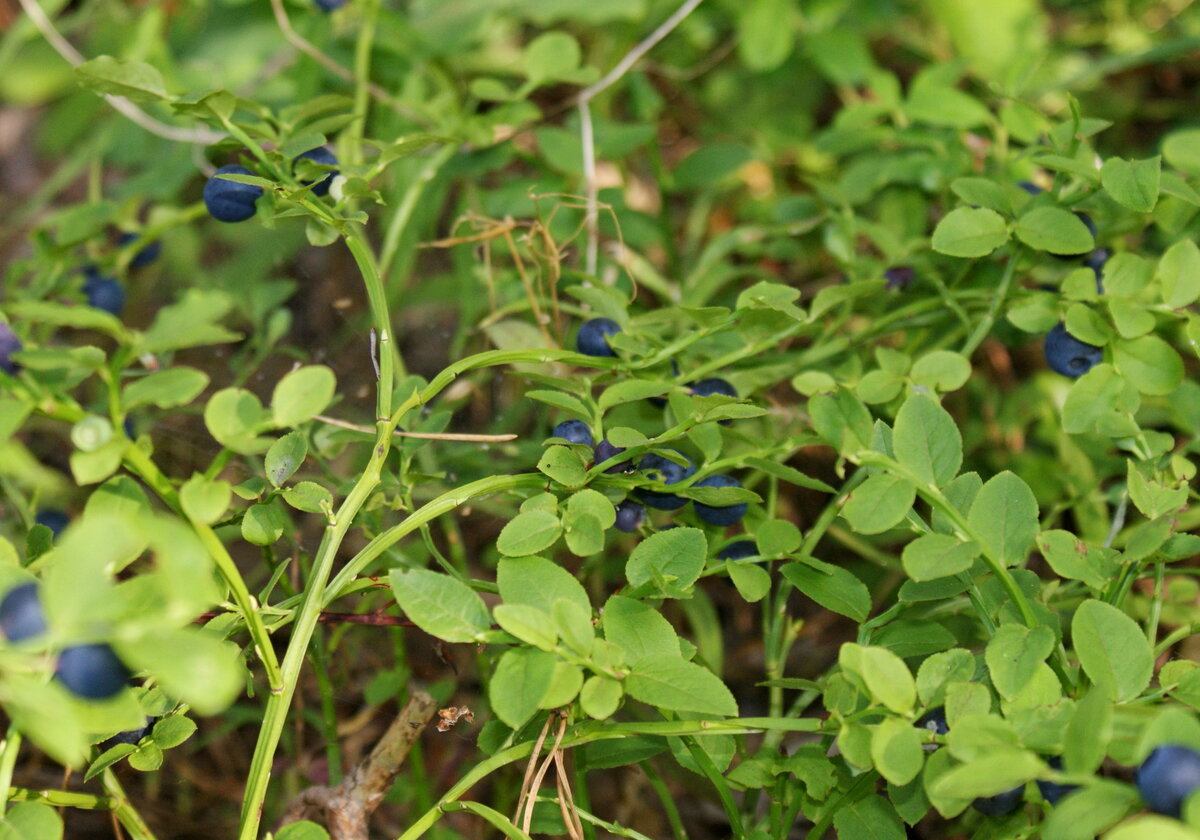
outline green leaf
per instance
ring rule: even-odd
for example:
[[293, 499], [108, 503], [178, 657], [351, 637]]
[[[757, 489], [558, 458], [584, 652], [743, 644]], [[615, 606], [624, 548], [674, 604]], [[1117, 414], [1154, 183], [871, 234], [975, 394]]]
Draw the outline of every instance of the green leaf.
[[259, 438], [258, 434], [270, 427], [269, 416], [255, 395], [247, 390], [236, 388], [226, 388], [216, 393], [209, 399], [204, 412], [205, 423], [210, 433], [223, 446], [241, 454], [254, 454], [266, 450], [271, 442]]
[[549, 615], [556, 600], [565, 599], [577, 605], [580, 609], [590, 612], [591, 604], [585, 589], [576, 577], [560, 566], [542, 557], [501, 558], [497, 570], [497, 583], [501, 597], [507, 604], [522, 604], [534, 607]]
[[296, 426], [307, 421], [324, 410], [332, 401], [336, 391], [336, 378], [332, 370], [325, 366], [313, 365], [299, 368], [286, 374], [275, 387], [271, 400], [273, 420], [276, 427], [287, 428]]
[[906, 545], [902, 553], [902, 562], [906, 573], [913, 581], [928, 581], [959, 574], [969, 570], [980, 553], [980, 547], [974, 542], [965, 542], [953, 536], [936, 533], [930, 533], [921, 536]]
[[232, 497], [232, 488], [227, 482], [216, 480], [209, 480], [197, 472], [181, 487], [179, 493], [181, 505], [186, 516], [194, 522], [208, 525], [218, 521], [228, 508]]
[[423, 569], [392, 569], [388, 578], [397, 602], [403, 612], [423, 631], [446, 641], [463, 643], [480, 640], [491, 627], [491, 617], [482, 599], [466, 584], [450, 576]]
[[779, 67], [793, 50], [795, 39], [795, 27], [789, 23], [794, 10], [788, 0], [757, 0], [742, 7], [737, 22], [737, 29], [740, 36], [737, 45], [739, 58], [748, 69], [755, 72], [765, 72]]
[[1100, 171], [1101, 181], [1106, 192], [1118, 203], [1137, 212], [1150, 213], [1158, 201], [1161, 164], [1161, 158], [1156, 156], [1149, 159], [1130, 161], [1117, 157], [1111, 158], [1105, 161]]
[[922, 768], [924, 756], [920, 733], [908, 720], [897, 718], [886, 718], [872, 731], [871, 754], [875, 767], [886, 780], [894, 784], [901, 785], [906, 784], [917, 776]]
[[159, 686], [169, 695], [189, 705], [199, 715], [215, 715], [227, 708], [245, 688], [240, 648], [205, 629], [192, 627], [169, 629], [158, 627], [152, 634], [134, 641], [115, 640], [113, 644], [119, 656], [134, 670], [144, 669], [157, 679]]
[[1200, 832], [1177, 820], [1157, 815], [1144, 815], [1126, 821], [1105, 835], [1105, 840], [1200, 840]]
[[504, 555], [522, 557], [534, 554], [552, 546], [561, 536], [563, 527], [558, 515], [544, 510], [528, 510], [520, 513], [507, 523], [501, 531], [496, 543], [497, 549]]
[[603, 412], [616, 405], [637, 401], [662, 395], [673, 389], [674, 384], [640, 379], [626, 379], [607, 388], [602, 392], [598, 401], [598, 405]]
[[122, 390], [122, 407], [126, 412], [150, 403], [160, 408], [171, 408], [191, 404], [207, 386], [210, 379], [206, 373], [192, 368], [182, 367], [174, 367], [134, 380]]
[[958, 208], [946, 215], [938, 224], [934, 231], [931, 244], [934, 250], [946, 255], [964, 258], [976, 258], [986, 256], [1008, 241], [1008, 231], [1004, 218], [994, 211], [986, 208]]
[[865, 405], [848, 390], [840, 389], [832, 394], [818, 394], [809, 399], [808, 408], [815, 431], [841, 454], [851, 454], [869, 448], [872, 440], [873, 426], [871, 415]]
[[612, 716], [616, 711], [624, 694], [623, 686], [619, 681], [599, 675], [593, 675], [586, 680], [580, 692], [580, 703], [585, 714], [594, 719], [603, 720]]
[[164, 750], [176, 747], [187, 741], [197, 731], [197, 725], [193, 720], [182, 714], [175, 714], [161, 719], [155, 723], [152, 732], [153, 740]]
[[857, 674], [874, 700], [896, 713], [906, 715], [911, 713], [916, 702], [916, 689], [913, 677], [904, 661], [891, 651], [881, 647], [862, 646], [851, 643], [843, 644], [839, 654], [839, 663], [845, 669]]
[[851, 493], [841, 512], [854, 530], [862, 534], [877, 534], [888, 530], [898, 524], [909, 512], [915, 499], [915, 488], [905, 479], [886, 473], [871, 476]]
[[1163, 255], [1158, 265], [1157, 276], [1161, 285], [1163, 301], [1170, 308], [1177, 309], [1187, 306], [1200, 298], [1200, 248], [1190, 239], [1183, 239], [1171, 246]]
[[1200, 129], [1185, 129], [1172, 132], [1164, 140], [1162, 148], [1163, 155], [1169, 164], [1192, 176], [1200, 176]]
[[648, 656], [678, 657], [680, 653], [680, 640], [674, 629], [659, 611], [643, 602], [620, 595], [612, 595], [607, 601], [602, 612], [602, 624], [606, 639], [625, 651], [627, 661], [634, 662]]
[[323, 827], [313, 822], [305, 820], [290, 823], [280, 829], [275, 835], [275, 840], [329, 840], [329, 835]]
[[1031, 548], [1039, 531], [1038, 506], [1032, 491], [1022, 479], [1010, 471], [1004, 471], [986, 482], [975, 497], [968, 518], [969, 525], [988, 550], [1004, 565], [1013, 566], [1023, 561]]
[[1145, 477], [1133, 461], [1127, 459], [1127, 483], [1130, 499], [1138, 510], [1149, 519], [1154, 519], [1182, 508], [1186, 503], [1188, 495], [1188, 487], [1185, 481], [1173, 487], [1166, 486], [1157, 480]]
[[1092, 235], [1084, 223], [1073, 213], [1056, 207], [1038, 206], [1021, 216], [1015, 224], [1014, 231], [1021, 241], [1033, 248], [1054, 254], [1067, 255], [1081, 254], [1091, 250], [1095, 244]]
[[[1124, 817], [1128, 812], [1136, 807], [1139, 800], [1136, 788], [1129, 784], [1097, 778], [1092, 784], [1075, 792], [1056, 804], [1043, 825], [1042, 837], [1046, 840], [1092, 840]], [[1163, 834], [1150, 825], [1151, 830], [1138, 840], [1168, 840]], [[1111, 840], [1113, 834], [1108, 834], [1104, 840]]]
[[1073, 533], [1063, 530], [1050, 530], [1042, 533], [1037, 539], [1037, 547], [1055, 573], [1064, 578], [1080, 580], [1095, 589], [1104, 589], [1118, 570], [1115, 559], [1118, 554], [1116, 550], [1094, 546], [1079, 540]]
[[304, 461], [308, 453], [307, 439], [301, 432], [291, 432], [276, 440], [267, 451], [265, 458], [266, 477], [277, 488], [282, 486], [296, 471]]
[[870, 612], [871, 598], [868, 588], [848, 570], [810, 559], [806, 563], [797, 562], [784, 565], [781, 571], [785, 578], [808, 597], [828, 609], [851, 618], [857, 622], [865, 621]]
[[0, 837], [4, 840], [62, 840], [64, 832], [63, 820], [55, 809], [44, 803], [28, 801], [15, 803], [9, 807], [0, 826]]
[[962, 464], [962, 438], [954, 421], [939, 403], [925, 396], [917, 394], [908, 398], [897, 414], [893, 437], [893, 449], [898, 460], [926, 482], [940, 487], [954, 478]]
[[584, 461], [580, 454], [571, 446], [553, 445], [546, 449], [537, 465], [538, 470], [557, 482], [569, 488], [581, 487], [585, 483], [587, 469]]
[[942, 68], [928, 68], [916, 76], [910, 85], [907, 101], [903, 109], [912, 120], [935, 125], [963, 129], [968, 129], [983, 125], [991, 119], [987, 108], [975, 98], [953, 86], [954, 80], [939, 72]]
[[142, 338], [139, 348], [142, 353], [161, 353], [190, 347], [232, 342], [241, 339], [240, 335], [221, 326], [217, 322], [229, 312], [233, 305], [229, 296], [220, 291], [191, 288], [178, 303], [160, 309], [151, 325]]
[[126, 61], [103, 55], [76, 66], [75, 72], [81, 84], [101, 94], [112, 94], [143, 102], [159, 101], [169, 98], [162, 75], [151, 65], [138, 61]]
[[967, 799], [992, 796], [1021, 785], [1036, 777], [1042, 772], [1044, 764], [1035, 754], [1017, 748], [997, 746], [981, 757], [958, 766], [938, 778], [932, 787], [931, 795]]
[[1139, 625], [1122, 611], [1102, 601], [1088, 600], [1079, 606], [1072, 620], [1072, 644], [1085, 672], [1094, 684], [1105, 691], [1110, 698], [1126, 702], [1135, 698], [1148, 686], [1153, 672], [1154, 657], [1151, 647]]
[[695, 528], [682, 527], [658, 532], [638, 544], [631, 554], [626, 564], [626, 576], [631, 586], [652, 585], [657, 593], [665, 597], [675, 598], [688, 597], [691, 588], [704, 568], [707, 555], [707, 541], [703, 532]]
[[556, 660], [555, 656], [544, 651], [527, 648], [519, 648], [506, 651], [501, 657], [488, 685], [488, 696], [493, 711], [498, 718], [512, 729], [518, 729], [536, 713], [551, 684]]
[[241, 523], [241, 531], [243, 538], [254, 545], [265, 546], [271, 545], [280, 539], [291, 523], [275, 501], [269, 501], [253, 504], [245, 511]]
[[1063, 758], [1065, 769], [1072, 772], [1094, 773], [1099, 769], [1107, 753], [1107, 748], [1112, 736], [1112, 726], [1114, 715], [1113, 705], [1102, 688], [1089, 691], [1076, 705], [1064, 735], [1064, 749]]
[[573, 36], [565, 32], [548, 32], [538, 36], [525, 48], [524, 55], [525, 74], [531, 83], [539, 85], [550, 81], [565, 80], [569, 81], [574, 79], [580, 64], [582, 53], [578, 43]]
[[839, 840], [902, 840], [907, 836], [903, 824], [893, 805], [882, 797], [875, 794], [870, 794], [865, 797], [840, 806], [834, 811], [833, 824]]
[[331, 492], [322, 486], [310, 481], [303, 481], [283, 490], [282, 497], [287, 504], [298, 510], [311, 513], [322, 513], [333, 508], [333, 497]]
[[493, 615], [500, 628], [526, 643], [543, 650], [553, 651], [557, 642], [558, 634], [553, 621], [549, 615], [538, 608], [522, 604], [499, 604], [493, 610]]
[[626, 692], [635, 699], [663, 709], [731, 717], [738, 714], [736, 700], [720, 678], [707, 669], [678, 657], [651, 655], [636, 661], [624, 684]]
[[1117, 434], [1136, 434], [1137, 428], [1129, 418], [1139, 408], [1140, 400], [1137, 390], [1111, 365], [1102, 363], [1094, 367], [1072, 385], [1063, 406], [1062, 414], [1063, 430], [1071, 434], [1080, 434], [1095, 431], [1110, 434], [1109, 429], [1115, 430]]
[[1001, 696], [1010, 700], [1019, 695], [1033, 678], [1038, 668], [1047, 658], [1057, 643], [1054, 634], [1049, 628], [1042, 626], [1031, 629], [1019, 624], [1004, 624], [999, 627], [987, 645], [985, 657], [993, 685]]
[[1119, 372], [1142, 393], [1155, 396], [1164, 396], [1172, 393], [1183, 382], [1184, 372], [1182, 360], [1177, 352], [1162, 339], [1154, 335], [1146, 335], [1138, 338], [1117, 340], [1114, 344], [1114, 365]]
[[944, 392], [955, 391], [965, 385], [970, 376], [971, 366], [968, 360], [960, 354], [945, 350], [934, 350], [922, 356], [913, 363], [909, 376], [914, 385], [922, 385]]

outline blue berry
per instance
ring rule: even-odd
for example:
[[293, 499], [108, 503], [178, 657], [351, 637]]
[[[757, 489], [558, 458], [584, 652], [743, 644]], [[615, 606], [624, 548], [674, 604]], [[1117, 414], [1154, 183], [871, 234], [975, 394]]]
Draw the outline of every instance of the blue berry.
[[22, 349], [22, 343], [7, 324], [0, 322], [0, 369], [10, 374], [16, 374], [19, 365], [11, 358], [11, 354]]
[[[318, 147], [302, 153], [296, 157], [297, 161], [302, 158], [310, 160], [315, 163], [335, 167], [339, 164], [333, 152], [324, 147]], [[327, 174], [325, 178], [317, 183], [312, 190], [313, 194], [319, 196], [327, 195], [333, 179], [338, 173], [336, 169]], [[312, 183], [311, 181], [300, 182], [306, 186]]]
[[[742, 519], [748, 509], [748, 504], [743, 502], [725, 506], [710, 506], [693, 500], [694, 510], [700, 519], [710, 524], [725, 527], [735, 524]], [[710, 487], [717, 488], [742, 487], [741, 483], [732, 477], [724, 475], [712, 475], [695, 483], [694, 487]]]
[[915, 722], [915, 727], [926, 729], [933, 733], [940, 735], [946, 735], [949, 730], [945, 709], [939, 706], [929, 710]]
[[1081, 341], [1070, 334], [1061, 321], [1046, 334], [1044, 341], [1044, 355], [1049, 366], [1056, 372], [1068, 377], [1077, 379], [1103, 360], [1103, 349]]
[[119, 281], [112, 277], [101, 276], [95, 269], [89, 268], [84, 270], [87, 278], [83, 286], [83, 290], [87, 297], [87, 302], [89, 306], [109, 313], [118, 317], [123, 311], [125, 303], [125, 292]]
[[[624, 448], [617, 447], [606, 440], [603, 440], [594, 446], [593, 457], [594, 463], [598, 464], [608, 460], [625, 451]], [[619, 462], [607, 468], [604, 473], [618, 473], [630, 471], [632, 467], [631, 463], [628, 461]]]
[[136, 745], [143, 738], [150, 734], [157, 719], [153, 717], [147, 717], [145, 727], [120, 732], [98, 743], [98, 749], [102, 752], [120, 744]]
[[916, 277], [915, 270], [910, 266], [895, 266], [888, 269], [883, 273], [886, 280], [886, 288], [890, 290], [904, 291], [915, 281]]
[[115, 695], [125, 688], [132, 674], [107, 644], [84, 644], [65, 648], [60, 655], [56, 675], [66, 688], [77, 696], [89, 699], [106, 699]]
[[1084, 260], [1085, 266], [1092, 269], [1095, 275], [1097, 291], [1098, 294], [1104, 294], [1104, 289], [1102, 280], [1103, 276], [1103, 270], [1110, 256], [1109, 250], [1102, 248], [1098, 248], [1090, 253]]
[[331, 12], [345, 5], [346, 0], [315, 0], [315, 4], [323, 11], [327, 12]]
[[1042, 188], [1029, 181], [1020, 181], [1016, 185], [1031, 195], [1036, 195], [1043, 192]]
[[555, 437], [562, 438], [573, 444], [592, 446], [594, 441], [593, 434], [585, 422], [575, 419], [559, 422], [552, 430], [551, 435]]
[[754, 541], [746, 539], [742, 539], [731, 543], [723, 548], [717, 555], [718, 558], [724, 560], [737, 560], [755, 556], [759, 553], [756, 545]]
[[[240, 222], [251, 218], [255, 213], [255, 203], [263, 194], [263, 188], [256, 185], [244, 184], [222, 179], [214, 176], [206, 182], [203, 192], [203, 200], [210, 214], [219, 221], [230, 223]], [[252, 174], [247, 168], [232, 163], [217, 169], [215, 175], [229, 174], [248, 175]]]
[[605, 318], [598, 318], [583, 322], [576, 337], [576, 349], [582, 354], [595, 357], [615, 357], [616, 354], [609, 345], [607, 337], [621, 332], [621, 328], [615, 321]]
[[[1075, 790], [1079, 786], [1042, 780], [1038, 780], [1036, 783], [1040, 793], [1049, 804], [1055, 804], [1064, 797]], [[1061, 770], [1063, 766], [1062, 758], [1058, 755], [1049, 759], [1048, 763], [1053, 769]]]
[[35, 522], [49, 528], [55, 537], [59, 536], [69, 523], [69, 517], [64, 511], [56, 509], [47, 509], [37, 513], [35, 517]]
[[1154, 749], [1136, 771], [1135, 781], [1142, 798], [1151, 811], [1176, 818], [1180, 818], [1185, 800], [1200, 787], [1200, 753], [1187, 746], [1176, 744], [1165, 744]]
[[625, 500], [615, 506], [616, 515], [615, 526], [618, 530], [628, 533], [636, 532], [643, 522], [645, 511], [644, 506], [629, 500]]
[[16, 587], [8, 592], [0, 603], [0, 633], [10, 642], [18, 642], [35, 637], [45, 632], [47, 628], [36, 583], [30, 582]]
[[[645, 456], [638, 466], [641, 471], [651, 473], [650, 478], [656, 478], [665, 484], [676, 484], [694, 475], [696, 468], [693, 462], [685, 457], [688, 466], [680, 465], [662, 456], [652, 453]], [[676, 510], [684, 506], [687, 500], [677, 495], [639, 488], [636, 492], [639, 498], [648, 506], [661, 510]]]
[[1024, 786], [1020, 786], [994, 796], [977, 798], [972, 802], [972, 806], [979, 812], [987, 816], [996, 817], [1002, 817], [1013, 813], [1019, 808], [1022, 802], [1024, 791]]
[[[138, 251], [129, 263], [129, 268], [136, 269], [144, 267], [154, 262], [161, 254], [162, 242], [156, 240]], [[139, 235], [135, 233], [124, 233], [118, 241], [118, 245], [123, 247], [139, 239]]]

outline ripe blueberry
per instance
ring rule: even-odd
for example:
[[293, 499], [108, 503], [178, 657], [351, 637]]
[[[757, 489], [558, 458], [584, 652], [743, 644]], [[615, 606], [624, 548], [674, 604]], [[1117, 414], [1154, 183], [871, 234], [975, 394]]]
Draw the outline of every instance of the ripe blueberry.
[[972, 802], [972, 806], [979, 812], [987, 816], [996, 817], [1006, 816], [1016, 811], [1020, 806], [1023, 798], [1024, 786], [1019, 786], [1008, 791], [1003, 792], [994, 796], [977, 798]]
[[119, 744], [137, 745], [141, 739], [150, 734], [157, 719], [153, 717], [147, 717], [145, 727], [120, 732], [98, 743], [98, 749], [103, 752]]
[[119, 281], [112, 277], [101, 276], [93, 267], [85, 268], [86, 279], [83, 288], [89, 306], [109, 313], [115, 316], [119, 316], [123, 310], [125, 303], [125, 292]]
[[[641, 471], [650, 473], [650, 478], [656, 478], [665, 484], [675, 484], [692, 476], [696, 470], [695, 464], [684, 456], [687, 466], [680, 465], [662, 456], [652, 453], [645, 456], [638, 466]], [[648, 506], [661, 510], [676, 510], [684, 506], [688, 500], [676, 495], [639, 488], [636, 492], [640, 499]]]
[[210, 214], [219, 221], [233, 223], [247, 220], [255, 214], [255, 203], [263, 193], [263, 188], [259, 186], [239, 183], [215, 177], [224, 174], [252, 175], [249, 170], [239, 165], [233, 164], [217, 168], [215, 175], [206, 182], [203, 192], [203, 200]]
[[1049, 366], [1057, 373], [1077, 379], [1103, 360], [1103, 349], [1081, 341], [1070, 334], [1061, 321], [1046, 334], [1044, 341], [1044, 355]]
[[615, 526], [618, 530], [628, 533], [637, 532], [644, 518], [645, 510], [643, 506], [630, 500], [625, 500], [615, 506], [616, 515]]
[[1084, 262], [1085, 266], [1092, 269], [1095, 275], [1098, 294], [1104, 294], [1104, 289], [1102, 281], [1103, 275], [1103, 270], [1110, 256], [1108, 249], [1102, 248], [1098, 248], [1093, 251], [1085, 258]]
[[915, 270], [910, 266], [905, 265], [890, 267], [883, 273], [886, 280], [886, 288], [890, 290], [894, 290], [903, 292], [913, 283], [916, 278]]
[[[617, 447], [606, 440], [603, 440], [594, 446], [593, 459], [594, 463], [598, 464], [608, 460], [625, 451], [624, 448]], [[632, 464], [628, 461], [619, 462], [609, 467], [604, 471], [607, 473], [617, 473], [630, 471]]]
[[31, 582], [16, 587], [8, 592], [0, 603], [0, 633], [10, 642], [18, 642], [41, 635], [47, 628], [40, 601], [37, 583]]
[[1135, 781], [1142, 798], [1151, 811], [1176, 818], [1180, 817], [1185, 800], [1200, 787], [1200, 753], [1187, 746], [1176, 744], [1165, 744], [1154, 749], [1136, 771]]
[[49, 528], [56, 538], [61, 533], [69, 523], [69, 517], [64, 511], [56, 509], [47, 509], [37, 513], [35, 517], [35, 522]]
[[738, 560], [757, 555], [759, 553], [756, 545], [754, 541], [746, 539], [742, 539], [731, 543], [723, 548], [717, 555], [719, 559], [728, 560]]
[[107, 644], [84, 644], [65, 648], [60, 655], [56, 675], [66, 688], [74, 694], [87, 699], [106, 699], [119, 693], [127, 684], [132, 674]]
[[915, 727], [926, 729], [934, 734], [943, 735], [947, 735], [949, 728], [944, 707], [934, 707], [921, 716], [915, 723]]
[[[1075, 790], [1079, 786], [1043, 780], [1038, 780], [1036, 784], [1042, 796], [1050, 804], [1055, 804], [1064, 797]], [[1053, 755], [1048, 762], [1049, 766], [1057, 770], [1061, 770], [1063, 766], [1062, 757]]]
[[7, 324], [0, 322], [0, 369], [10, 374], [16, 374], [18, 367], [17, 363], [11, 359], [11, 354], [20, 351], [23, 345]]
[[[748, 509], [748, 504], [743, 502], [725, 506], [715, 506], [703, 504], [697, 501], [693, 501], [694, 509], [698, 517], [709, 524], [725, 527], [735, 524], [742, 519]], [[724, 475], [713, 475], [696, 482], [695, 487], [711, 487], [715, 488], [742, 487], [741, 483], [732, 477]]]
[[316, 5], [322, 10], [326, 12], [331, 12], [339, 8], [345, 4], [346, 0], [315, 0]]
[[1044, 190], [1035, 184], [1029, 181], [1021, 181], [1016, 184], [1019, 187], [1032, 195], [1040, 194]]
[[592, 446], [594, 440], [591, 431], [584, 422], [576, 419], [571, 419], [559, 423], [552, 429], [551, 436], [562, 438], [573, 444]]
[[[162, 242], [157, 240], [138, 250], [130, 262], [129, 267], [133, 269], [138, 269], [150, 264], [156, 260], [161, 252]], [[118, 246], [125, 246], [139, 239], [139, 234], [130, 232], [122, 235], [118, 241]]]
[[576, 337], [576, 349], [582, 354], [595, 357], [614, 357], [617, 355], [608, 344], [607, 337], [621, 332], [621, 328], [615, 321], [605, 318], [598, 318], [583, 322]]
[[[689, 385], [694, 396], [701, 396], [722, 395], [736, 398], [738, 395], [736, 390], [730, 383], [723, 379], [714, 377], [699, 380]], [[731, 419], [717, 421], [722, 425], [730, 425]]]
[[[296, 157], [297, 161], [302, 158], [310, 160], [314, 163], [336, 167], [339, 163], [333, 152], [324, 147], [318, 147], [302, 153]], [[323, 196], [328, 194], [331, 182], [338, 173], [336, 169], [327, 174], [325, 178], [317, 183], [312, 190], [313, 195]], [[300, 182], [306, 186], [312, 183], [311, 181]]]

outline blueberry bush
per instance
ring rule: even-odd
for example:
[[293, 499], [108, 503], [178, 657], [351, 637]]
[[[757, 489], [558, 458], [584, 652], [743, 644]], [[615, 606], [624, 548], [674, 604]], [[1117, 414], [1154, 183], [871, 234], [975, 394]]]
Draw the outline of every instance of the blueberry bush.
[[595, 0], [22, 0], [0, 8], [0, 71], [0, 581], [0, 832], [22, 840], [99, 837], [336, 840], [558, 836], [597, 838], [1197, 840], [1200, 836], [1200, 508], [1193, 505], [1200, 418], [1200, 128], [1195, 115], [1200, 9], [1183, 0]]

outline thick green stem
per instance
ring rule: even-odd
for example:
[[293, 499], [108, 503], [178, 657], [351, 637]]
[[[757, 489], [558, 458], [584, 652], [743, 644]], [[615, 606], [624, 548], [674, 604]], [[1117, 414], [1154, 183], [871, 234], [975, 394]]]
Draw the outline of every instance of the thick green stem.
[[138, 812], [132, 805], [111, 768], [103, 772], [102, 780], [105, 791], [109, 794], [113, 812], [119, 822], [133, 840], [157, 840], [154, 834]]
[[[21, 743], [21, 736], [15, 727], [9, 726], [5, 740], [0, 747], [0, 790], [6, 790], [10, 788], [16, 761]], [[0, 799], [0, 818], [5, 814], [7, 802]]]
[[362, 274], [371, 312], [373, 325], [378, 335], [379, 379], [377, 393], [377, 421], [390, 417], [394, 386], [396, 356], [385, 288], [372, 251], [361, 228], [353, 226], [346, 236], [346, 243]]

